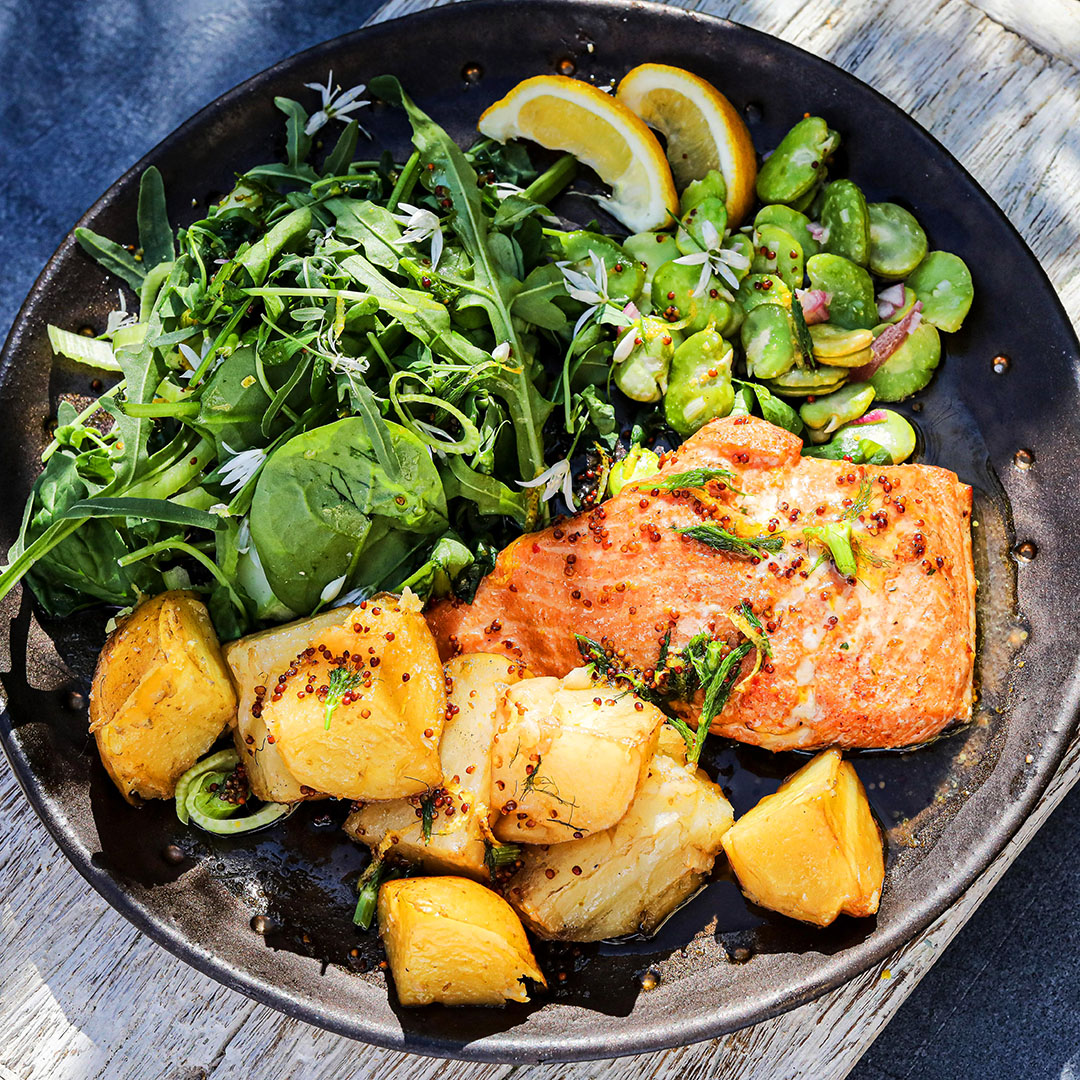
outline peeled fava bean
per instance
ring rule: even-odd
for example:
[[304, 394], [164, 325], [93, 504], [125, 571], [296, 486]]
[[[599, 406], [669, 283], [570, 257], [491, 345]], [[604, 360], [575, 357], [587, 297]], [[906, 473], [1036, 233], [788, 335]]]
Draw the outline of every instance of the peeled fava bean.
[[793, 397], [817, 396], [827, 394], [839, 389], [845, 381], [849, 373], [847, 368], [825, 365], [819, 365], [815, 367], [796, 367], [781, 375], [768, 380], [768, 386], [773, 392], [782, 396]]
[[704, 177], [690, 182], [680, 196], [680, 214], [685, 215], [704, 201], [709, 198], [717, 199], [726, 204], [727, 190], [726, 184], [720, 171], [714, 169], [708, 171]]
[[838, 133], [831, 130], [822, 118], [810, 116], [800, 120], [784, 137], [776, 149], [762, 165], [757, 175], [756, 192], [763, 203], [776, 203], [797, 204], [799, 200], [812, 195], [815, 188], [820, 182], [826, 158], [836, 149], [840, 140]]
[[944, 331], [955, 332], [959, 330], [973, 302], [974, 294], [970, 271], [961, 258], [949, 252], [937, 251], [928, 254], [908, 278], [906, 285], [916, 292], [923, 305], [922, 312], [923, 322], [931, 324]]
[[742, 256], [742, 260], [731, 260], [727, 264], [730, 271], [740, 283], [750, 274], [754, 255], [754, 244], [751, 237], [740, 231], [729, 236], [722, 245], [723, 249], [737, 252]]
[[771, 274], [751, 273], [740, 284], [736, 297], [739, 304], [747, 314], [757, 306], [763, 304], [772, 304], [781, 306], [786, 310], [791, 310], [792, 291], [779, 275]]
[[[676, 245], [683, 255], [693, 254], [711, 248], [723, 236], [727, 226], [727, 214], [724, 200], [710, 197], [704, 199], [685, 213], [681, 219], [680, 226], [676, 235]], [[710, 232], [709, 225], [715, 232]]]
[[626, 485], [654, 475], [660, 471], [659, 457], [655, 452], [639, 445], [633, 445], [624, 458], [613, 463], [608, 473], [607, 484], [607, 493], [610, 498], [616, 496]]
[[657, 271], [653, 280], [651, 297], [653, 310], [670, 323], [681, 323], [683, 332], [690, 333], [705, 329], [711, 325], [722, 334], [731, 332], [735, 314], [734, 306], [724, 295], [730, 296], [726, 285], [714, 276], [708, 280], [703, 290], [699, 292], [698, 287], [701, 271], [699, 266], [670, 262], [662, 265]]
[[745, 354], [748, 373], [754, 378], [771, 379], [779, 377], [793, 368], [800, 354], [788, 312], [778, 304], [759, 304], [748, 312], [741, 330], [741, 340]]
[[755, 229], [754, 240], [755, 255], [752, 268], [755, 272], [778, 274], [789, 288], [793, 290], [802, 287], [804, 276], [804, 261], [802, 247], [798, 240], [782, 227], [764, 223], [760, 228]]
[[728, 415], [734, 402], [734, 392], [731, 381], [732, 347], [717, 331], [707, 329], [690, 336], [676, 350], [672, 363], [668, 388], [664, 401], [665, 416], [669, 425], [683, 437], [688, 437], [710, 420]]
[[808, 329], [815, 359], [837, 366], [853, 368], [862, 366], [870, 360], [870, 349], [874, 339], [874, 332], [865, 329], [847, 330], [827, 322], [812, 325]]
[[[891, 410], [875, 409], [861, 417], [840, 427], [826, 444], [804, 448], [804, 455], [835, 460], [849, 458], [855, 463], [901, 464], [914, 452], [916, 445], [916, 434], [911, 424], [899, 414]], [[877, 461], [877, 454], [883, 451], [890, 461]]]
[[844, 257], [861, 266], [868, 265], [870, 254], [870, 221], [866, 200], [861, 190], [851, 180], [841, 179], [826, 186], [820, 221], [827, 231], [826, 251]]
[[896, 204], [887, 202], [868, 205], [870, 236], [869, 268], [874, 274], [887, 279], [901, 279], [912, 273], [927, 254], [927, 238], [925, 232], [911, 213]]
[[824, 442], [830, 434], [843, 425], [862, 416], [874, 401], [875, 391], [869, 383], [851, 383], [830, 394], [815, 397], [813, 401], [808, 401], [799, 408], [799, 416], [809, 430], [812, 442]]
[[809, 259], [805, 267], [812, 288], [822, 290], [830, 295], [829, 306], [829, 321], [846, 329], [872, 329], [878, 322], [877, 304], [872, 279], [866, 270], [849, 259], [839, 255], [823, 252]]
[[884, 857], [880, 833], [854, 768], [835, 749], [822, 752], [739, 819], [723, 836], [723, 847], [744, 893], [756, 904], [818, 926], [828, 926], [841, 913], [859, 917], [877, 912], [884, 879]]
[[810, 219], [804, 214], [788, 206], [781, 204], [772, 204], [761, 208], [753, 221], [755, 230], [760, 230], [763, 225], [769, 224], [778, 226], [797, 239], [806, 258], [820, 253], [821, 247], [810, 231]]
[[558, 239], [563, 251], [564, 259], [574, 264], [576, 269], [591, 272], [591, 254], [602, 260], [606, 269], [608, 295], [633, 300], [641, 293], [645, 279], [645, 272], [636, 259], [632, 257], [616, 242], [604, 235], [584, 230], [577, 230], [558, 234]]
[[664, 320], [645, 315], [641, 320], [624, 331], [624, 335], [632, 335], [632, 343], [629, 354], [614, 365], [614, 381], [621, 391], [632, 400], [646, 403], [659, 401], [667, 387], [670, 365], [676, 347], [682, 338], [680, 333], [670, 328]]
[[674, 236], [670, 233], [646, 232], [632, 235], [625, 240], [622, 245], [626, 253], [638, 262], [644, 273], [644, 288], [649, 288], [658, 267], [680, 255]]
[[[911, 331], [900, 345], [870, 377], [869, 382], [874, 386], [878, 401], [885, 402], [898, 402], [922, 389], [929, 383], [941, 357], [941, 340], [937, 327], [924, 320], [915, 329]], [[876, 331], [875, 335], [885, 329], [884, 323]]]
[[383, 883], [378, 898], [379, 934], [385, 948], [398, 999], [403, 1006], [412, 1007], [436, 1003], [446, 1005], [502, 1006], [507, 1001], [528, 1002], [525, 979], [547, 986], [518, 916], [503, 898], [472, 879], [450, 876], [401, 878]]

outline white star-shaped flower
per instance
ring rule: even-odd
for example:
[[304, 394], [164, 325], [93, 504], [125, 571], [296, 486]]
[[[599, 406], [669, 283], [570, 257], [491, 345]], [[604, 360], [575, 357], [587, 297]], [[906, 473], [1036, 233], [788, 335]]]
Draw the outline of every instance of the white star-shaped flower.
[[118, 289], [119, 308], [109, 312], [107, 318], [106, 335], [110, 336], [120, 329], [135, 325], [138, 321], [138, 316], [134, 313], [129, 313], [126, 306], [126, 299], [122, 289]]
[[575, 338], [589, 320], [596, 316], [598, 321], [618, 326], [627, 326], [631, 322], [618, 306], [626, 297], [617, 300], [609, 295], [606, 263], [591, 250], [589, 256], [592, 274], [573, 269], [569, 262], [556, 263], [562, 274], [565, 287], [570, 297], [588, 306], [578, 319], [572, 331]]
[[528, 488], [545, 487], [540, 497], [545, 503], [561, 491], [565, 501], [573, 512], [577, 509], [573, 494], [571, 465], [567, 457], [557, 462], [531, 481], [517, 481], [519, 486]]
[[207, 336], [203, 341], [200, 353], [196, 353], [190, 345], [181, 342], [178, 346], [178, 350], [190, 366], [179, 374], [182, 380], [190, 380], [206, 358], [212, 344], [212, 339]]
[[305, 87], [319, 92], [321, 96], [321, 108], [308, 119], [305, 129], [306, 135], [312, 135], [333, 119], [344, 120], [350, 119], [350, 114], [370, 104], [367, 100], [359, 97], [366, 89], [366, 84], [359, 84], [345, 91], [334, 83], [331, 69], [325, 85], [317, 83], [304, 83]]
[[693, 295], [698, 296], [703, 294], [710, 278], [714, 273], [734, 289], [739, 288], [739, 280], [734, 271], [747, 269], [750, 265], [750, 258], [740, 251], [721, 247], [722, 237], [712, 222], [705, 220], [702, 225], [702, 234], [706, 250], [675, 258], [676, 263], [690, 265], [701, 265], [702, 271]]
[[235, 493], [242, 489], [245, 485], [258, 471], [267, 457], [266, 451], [258, 448], [254, 448], [238, 452], [233, 450], [228, 444], [222, 443], [224, 448], [232, 457], [221, 469], [221, 483], [231, 491]]
[[444, 245], [441, 222], [437, 215], [432, 211], [400, 201], [398, 208], [406, 213], [391, 215], [394, 220], [406, 228], [400, 240], [404, 243], [419, 243], [430, 237], [431, 243], [430, 248], [431, 268], [436, 270]]

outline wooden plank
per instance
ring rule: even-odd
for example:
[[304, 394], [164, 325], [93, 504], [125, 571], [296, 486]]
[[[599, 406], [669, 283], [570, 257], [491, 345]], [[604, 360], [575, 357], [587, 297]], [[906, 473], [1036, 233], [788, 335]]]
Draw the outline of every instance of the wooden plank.
[[[219, 986], [143, 938], [83, 883], [40, 826], [7, 769], [0, 767], [0, 820], [6, 822], [0, 869], [0, 1078], [67, 1080], [122, 1076], [129, 1080], [220, 1080], [245, 1075], [317, 1080], [356, 1075], [391, 1080], [501, 1080], [513, 1073], [534, 1079], [655, 1077], [837, 1080], [847, 1073], [1080, 774], [1078, 741], [1032, 818], [972, 889], [927, 931], [884, 964], [815, 1003], [735, 1035], [689, 1047], [614, 1061], [524, 1068], [439, 1062], [366, 1047], [287, 1018]], [[906, 0], [777, 0], [705, 0], [691, 6], [771, 32], [833, 61], [891, 97], [938, 137], [970, 170], [1015, 222], [1060, 290], [1072, 320], [1080, 322], [1080, 258], [1073, 249], [1080, 198], [1080, 103], [1075, 92], [1076, 4], [1071, 0], [971, 0], [912, 5]], [[384, 19], [429, 6], [428, 0], [393, 0], [378, 15]]]

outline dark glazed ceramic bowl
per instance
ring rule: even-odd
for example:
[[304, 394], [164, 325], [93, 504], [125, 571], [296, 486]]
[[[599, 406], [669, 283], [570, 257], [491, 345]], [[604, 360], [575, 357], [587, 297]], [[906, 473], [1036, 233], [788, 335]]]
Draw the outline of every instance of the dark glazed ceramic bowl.
[[[333, 71], [345, 86], [390, 71], [461, 143], [470, 140], [479, 111], [521, 78], [573, 61], [579, 76], [605, 82], [643, 61], [677, 63], [713, 80], [746, 115], [758, 150], [767, 150], [804, 111], [823, 114], [845, 137], [840, 173], [858, 181], [870, 197], [912, 205], [935, 246], [960, 253], [975, 272], [976, 302], [962, 332], [948, 337], [948, 357], [931, 387], [905, 408], [921, 431], [923, 459], [952, 468], [977, 489], [976, 561], [980, 582], [980, 703], [974, 723], [915, 753], [859, 756], [857, 766], [890, 839], [885, 897], [876, 920], [839, 920], [829, 931], [812, 932], [748, 905], [722, 875], [649, 941], [540, 951], [554, 989], [529, 1005], [496, 1010], [401, 1009], [378, 966], [377, 944], [351, 926], [354, 884], [365, 857], [340, 832], [341, 807], [308, 806], [270, 831], [236, 842], [182, 829], [166, 803], [133, 810], [113, 790], [86, 735], [85, 695], [107, 614], [95, 611], [58, 623], [36, 613], [28, 597], [9, 597], [3, 619], [11, 651], [0, 737], [27, 796], [75, 866], [120, 912], [175, 954], [224, 983], [303, 1020], [373, 1043], [435, 1055], [506, 1061], [602, 1057], [682, 1044], [731, 1031], [807, 1001], [879, 961], [936, 917], [971, 884], [1027, 816], [1059, 762], [1076, 714], [1080, 631], [1069, 582], [1080, 511], [1075, 473], [1080, 429], [1080, 359], [1074, 331], [1037, 262], [1000, 211], [935, 140], [877, 93], [822, 60], [752, 30], [668, 8], [609, 0], [482, 3], [446, 8], [357, 32], [279, 64], [222, 97], [174, 133], [114, 185], [81, 221], [109, 237], [132, 238], [138, 175], [151, 162], [163, 173], [174, 221], [188, 222], [245, 167], [281, 155], [283, 124], [271, 101]], [[116, 291], [68, 237], [49, 263], [18, 317], [0, 362], [0, 456], [7, 478], [0, 539], [11, 544], [59, 395], [91, 393], [88, 374], [50, 355], [44, 326], [101, 325]], [[708, 762], [742, 813], [795, 766], [794, 759], [718, 744]], [[402, 154], [409, 138], [403, 116], [378, 105], [365, 115], [377, 142]], [[1033, 450], [1036, 465], [1023, 471], [1013, 464], [1018, 448]], [[466, 65], [482, 69], [478, 82], [463, 78]], [[1012, 360], [1000, 374], [992, 362], [998, 353]]]

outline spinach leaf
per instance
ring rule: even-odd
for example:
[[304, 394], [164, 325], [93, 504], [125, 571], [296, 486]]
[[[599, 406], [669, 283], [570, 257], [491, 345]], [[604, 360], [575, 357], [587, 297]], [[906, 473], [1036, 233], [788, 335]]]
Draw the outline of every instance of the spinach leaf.
[[260, 473], [251, 507], [250, 530], [263, 570], [276, 596], [293, 611], [303, 613], [315, 609], [326, 586], [344, 574], [348, 588], [371, 584], [409, 556], [412, 545], [406, 534], [428, 536], [445, 531], [448, 521], [444, 490], [425, 446], [402, 426], [385, 422], [401, 468], [401, 479], [394, 482], [380, 464], [362, 418], [348, 418], [296, 435], [272, 454]]

